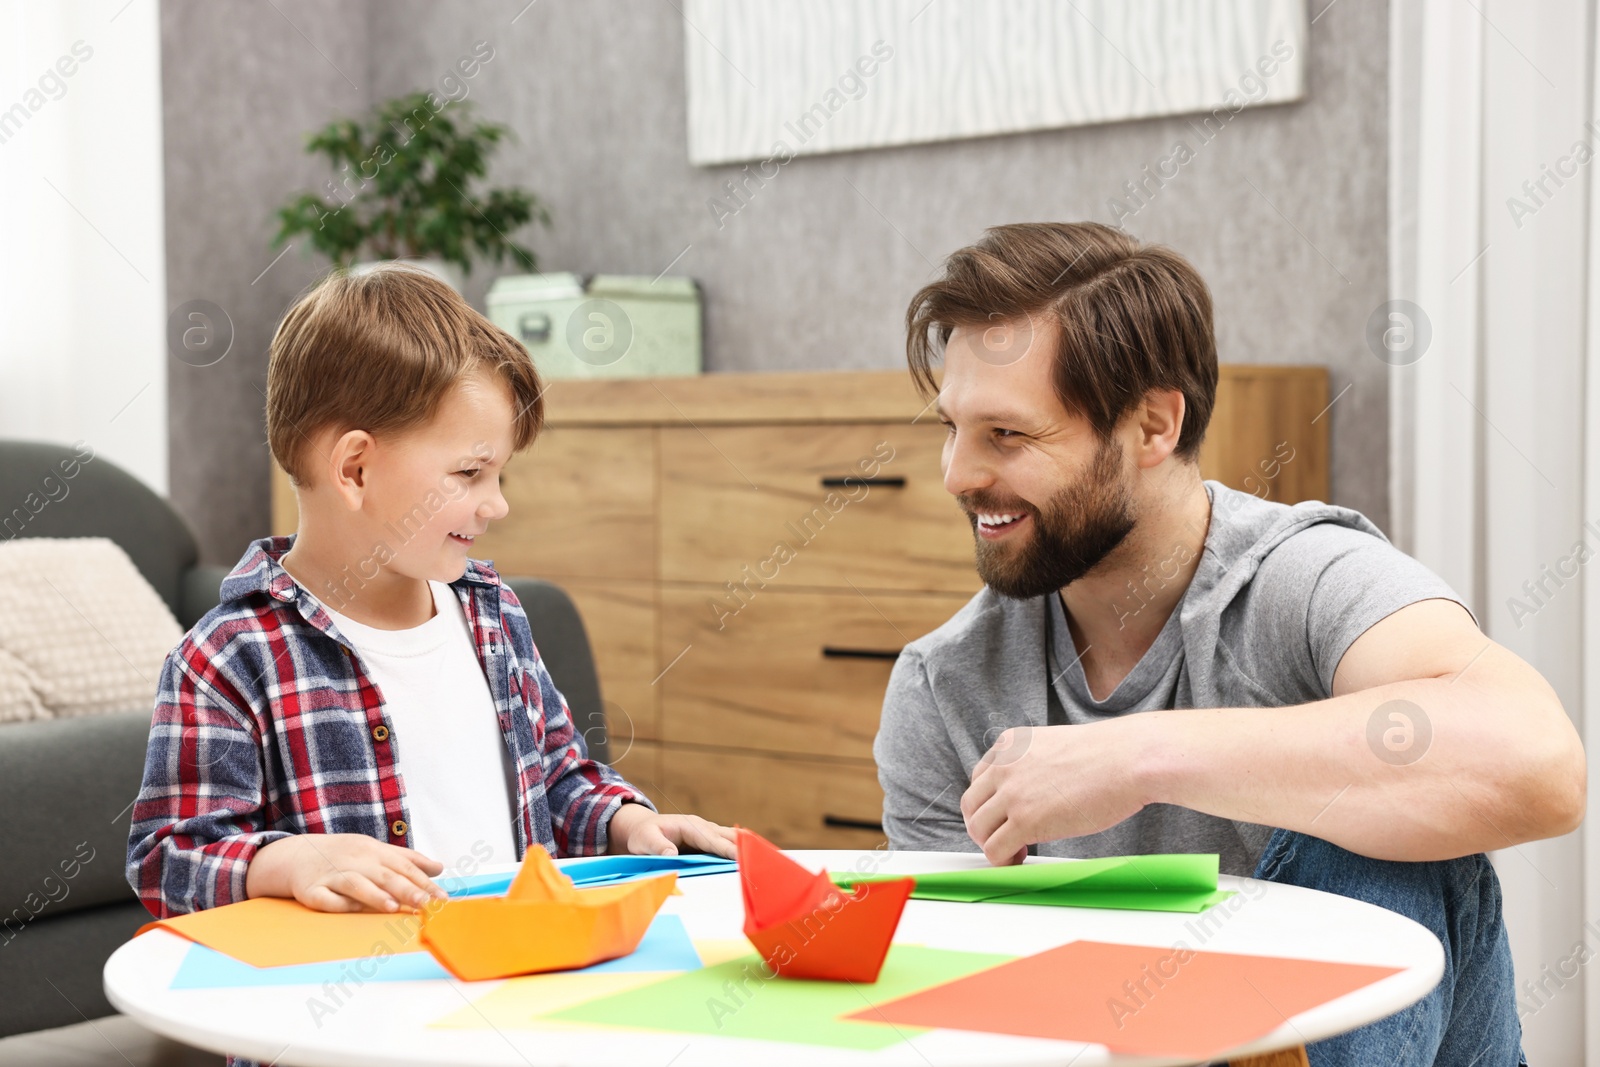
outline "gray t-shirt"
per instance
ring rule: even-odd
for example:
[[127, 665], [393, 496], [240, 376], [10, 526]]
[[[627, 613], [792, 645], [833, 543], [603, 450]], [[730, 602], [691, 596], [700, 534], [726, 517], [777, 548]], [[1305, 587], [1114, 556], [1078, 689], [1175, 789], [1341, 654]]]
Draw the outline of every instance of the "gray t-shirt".
[[[1391, 545], [1378, 528], [1357, 511], [1314, 501], [1287, 507], [1207, 481], [1213, 511], [1202, 556], [1191, 583], [1151, 647], [1105, 701], [1090, 697], [1059, 594], [1012, 601], [985, 588], [943, 626], [908, 645], [892, 671], [874, 751], [885, 796], [884, 824], [891, 848], [976, 852], [958, 806], [974, 767], [1002, 731], [1010, 727], [1087, 723], [1152, 709], [1298, 705], [1330, 697], [1334, 673], [1344, 652], [1368, 628], [1400, 608], [1430, 598], [1460, 599], [1441, 578]], [[1082, 857], [1170, 852], [1216, 852], [1223, 873], [1251, 875], [1273, 827], [1227, 820], [1173, 805], [1155, 804], [1100, 834], [1041, 843], [1033, 851], [1043, 856]]]

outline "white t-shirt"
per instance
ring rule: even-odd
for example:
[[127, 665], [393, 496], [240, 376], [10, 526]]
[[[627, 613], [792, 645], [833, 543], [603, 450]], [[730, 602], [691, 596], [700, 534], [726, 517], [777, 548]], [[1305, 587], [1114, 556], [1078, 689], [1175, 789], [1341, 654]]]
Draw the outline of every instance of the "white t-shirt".
[[447, 876], [462, 864], [515, 863], [513, 762], [499, 728], [489, 684], [475, 651], [464, 607], [453, 589], [444, 583], [429, 581], [437, 612], [424, 624], [405, 630], [382, 630], [357, 622], [325, 606], [339, 631], [355, 646], [361, 666], [380, 691], [403, 784], [412, 848], [444, 864]]

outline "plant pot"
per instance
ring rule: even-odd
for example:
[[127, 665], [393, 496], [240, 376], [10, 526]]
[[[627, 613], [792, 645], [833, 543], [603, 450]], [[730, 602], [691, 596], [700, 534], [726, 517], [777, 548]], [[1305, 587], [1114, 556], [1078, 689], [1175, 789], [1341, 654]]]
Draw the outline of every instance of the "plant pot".
[[448, 284], [459, 293], [463, 292], [465, 279], [462, 270], [458, 265], [437, 259], [429, 258], [404, 258], [396, 260], [368, 261], [353, 264], [349, 269], [349, 274], [356, 275], [366, 273], [388, 263], [403, 263], [428, 272]]

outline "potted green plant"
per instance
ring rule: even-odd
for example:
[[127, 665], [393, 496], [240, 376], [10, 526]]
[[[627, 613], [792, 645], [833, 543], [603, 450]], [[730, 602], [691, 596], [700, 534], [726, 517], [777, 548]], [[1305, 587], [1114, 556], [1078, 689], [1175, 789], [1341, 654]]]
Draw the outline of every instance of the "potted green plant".
[[532, 221], [549, 226], [549, 213], [534, 193], [518, 188], [473, 189], [486, 174], [490, 157], [510, 131], [504, 125], [474, 121], [469, 102], [450, 103], [431, 93], [415, 92], [377, 105], [364, 119], [340, 119], [307, 136], [306, 152], [325, 157], [335, 171], [322, 192], [307, 190], [295, 194], [275, 213], [280, 224], [272, 247], [299, 236], [342, 268], [359, 270], [370, 265], [359, 260], [410, 259], [458, 287], [477, 259], [500, 263], [509, 259], [525, 273], [538, 270], [535, 253], [509, 236]]

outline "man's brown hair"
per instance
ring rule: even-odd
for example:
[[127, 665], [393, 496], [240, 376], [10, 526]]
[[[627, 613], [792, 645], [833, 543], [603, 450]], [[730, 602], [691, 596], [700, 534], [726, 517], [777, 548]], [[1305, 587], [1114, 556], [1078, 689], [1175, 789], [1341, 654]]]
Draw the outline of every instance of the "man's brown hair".
[[543, 419], [542, 387], [530, 355], [516, 339], [481, 316], [451, 287], [433, 275], [413, 267], [391, 263], [360, 274], [337, 270], [291, 307], [271, 342], [267, 379], [266, 425], [271, 454], [297, 485], [308, 485], [307, 452], [312, 436], [330, 427], [394, 433], [421, 426], [430, 420], [447, 394], [464, 378], [478, 370], [496, 376], [510, 387], [515, 411], [513, 453], [529, 446], [537, 435]]
[[1213, 409], [1218, 373], [1210, 294], [1203, 280], [1185, 258], [1162, 246], [1145, 244], [1117, 229], [1099, 223], [1029, 223], [991, 227], [980, 241], [949, 256], [943, 276], [915, 293], [907, 312], [907, 353], [913, 376], [926, 397], [938, 392], [933, 367], [955, 327], [987, 327], [1003, 321], [1044, 316], [1059, 326], [1059, 345], [1053, 355], [1055, 391], [1067, 410], [1086, 418], [1102, 440], [1109, 440], [1118, 421], [1153, 389], [1177, 389], [1186, 399], [1176, 456], [1195, 462]]

